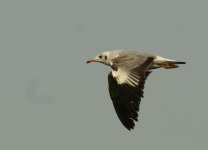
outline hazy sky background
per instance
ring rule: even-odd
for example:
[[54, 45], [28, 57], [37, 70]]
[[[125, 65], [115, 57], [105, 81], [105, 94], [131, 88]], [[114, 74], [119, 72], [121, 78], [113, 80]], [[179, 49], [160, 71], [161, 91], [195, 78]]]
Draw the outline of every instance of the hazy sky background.
[[[207, 85], [208, 29], [207, 8], [208, 4], [207, 0], [123, 0], [32, 0], [0, 0], [0, 123], [0, 150], [67, 150], [84, 149], [99, 150], [114, 149], [125, 150], [130, 149], [153, 150], [207, 150], [208, 128], [208, 110]], [[151, 74], [146, 83], [145, 90], [145, 97], [140, 105], [139, 120], [134, 130], [130, 132], [124, 128], [117, 117], [108, 93], [107, 75], [111, 68], [98, 64], [85, 65], [86, 60], [103, 51], [117, 48], [145, 50], [162, 56], [188, 62], [179, 68], [170, 70], [160, 69]]]

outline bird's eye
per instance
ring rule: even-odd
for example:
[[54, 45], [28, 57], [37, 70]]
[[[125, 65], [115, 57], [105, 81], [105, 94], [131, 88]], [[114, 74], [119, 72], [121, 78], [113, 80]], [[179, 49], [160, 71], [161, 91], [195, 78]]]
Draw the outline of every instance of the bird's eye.
[[102, 55], [99, 55], [99, 58], [102, 58]]
[[105, 54], [105, 60], [107, 60], [107, 56]]

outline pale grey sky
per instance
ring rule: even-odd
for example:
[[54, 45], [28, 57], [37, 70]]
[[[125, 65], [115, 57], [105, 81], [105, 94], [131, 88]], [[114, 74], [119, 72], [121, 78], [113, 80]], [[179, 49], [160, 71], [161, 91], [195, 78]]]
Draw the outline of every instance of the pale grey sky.
[[[208, 137], [207, 80], [208, 73], [206, 65], [208, 50], [208, 21], [207, 17], [208, 11], [208, 1], [204, 0], [130, 0], [108, 0], [102, 1], [92, 0], [0, 0], [0, 117], [1, 121], [0, 128], [0, 150], [44, 150], [87, 149], [98, 150], [115, 149], [124, 150], [128, 149], [157, 150], [194, 150], [198, 149], [203, 150], [208, 149], [207, 141]], [[110, 69], [104, 65], [98, 64], [85, 65], [85, 61], [103, 51], [118, 48], [145, 50], [162, 56], [188, 62], [177, 69], [168, 70], [160, 69], [151, 74], [146, 83], [145, 90], [145, 97], [140, 104], [139, 120], [134, 130], [130, 132], [123, 127], [117, 117], [108, 93], [107, 76]]]

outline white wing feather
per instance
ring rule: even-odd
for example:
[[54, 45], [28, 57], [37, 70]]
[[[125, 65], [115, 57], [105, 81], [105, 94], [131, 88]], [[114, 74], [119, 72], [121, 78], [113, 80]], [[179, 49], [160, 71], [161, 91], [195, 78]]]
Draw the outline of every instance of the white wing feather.
[[118, 84], [128, 84], [134, 87], [138, 85], [139, 81], [139, 80], [134, 73], [130, 72], [127, 71], [121, 68], [117, 68], [119, 69], [116, 71], [112, 70], [112, 74], [115, 79], [116, 79]]

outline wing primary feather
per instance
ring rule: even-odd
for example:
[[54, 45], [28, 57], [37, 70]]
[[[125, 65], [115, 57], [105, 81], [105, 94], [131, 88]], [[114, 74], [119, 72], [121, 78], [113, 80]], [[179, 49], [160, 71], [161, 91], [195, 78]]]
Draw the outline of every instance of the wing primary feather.
[[[123, 125], [129, 130], [133, 129], [135, 125], [134, 121], [138, 121], [138, 114], [140, 102], [144, 94], [143, 90], [144, 88], [145, 81], [148, 76], [151, 72], [147, 71], [153, 60], [153, 58], [147, 58], [145, 62], [141, 64], [137, 67], [135, 67], [130, 70], [125, 70], [125, 68], [120, 68], [119, 66], [115, 66], [118, 68], [117, 71], [113, 71], [108, 75], [109, 89], [110, 96], [112, 100], [114, 107], [118, 117]], [[126, 63], [122, 62], [122, 66]]]

